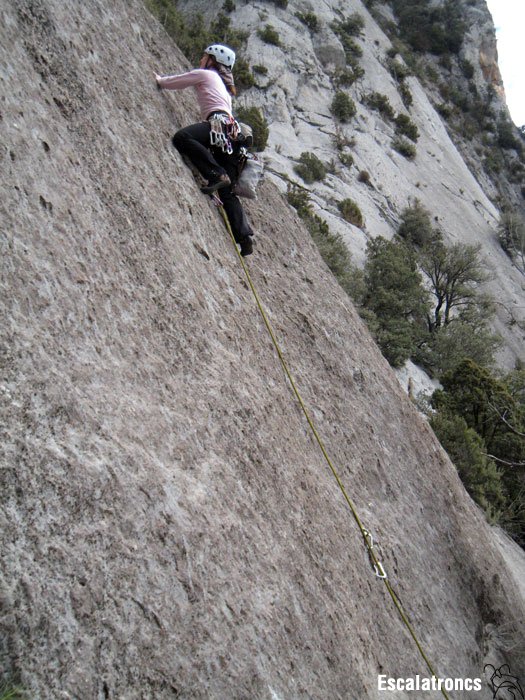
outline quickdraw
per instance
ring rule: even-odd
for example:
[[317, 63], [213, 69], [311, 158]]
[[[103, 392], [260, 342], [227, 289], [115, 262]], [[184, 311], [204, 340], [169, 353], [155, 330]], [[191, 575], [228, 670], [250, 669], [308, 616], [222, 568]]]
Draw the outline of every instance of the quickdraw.
[[373, 552], [375, 545], [373, 536], [368, 530], [364, 529], [362, 534], [364, 538], [368, 553], [370, 562], [376, 576], [382, 579], [387, 579], [388, 577], [382, 564], [379, 560], [375, 552]]

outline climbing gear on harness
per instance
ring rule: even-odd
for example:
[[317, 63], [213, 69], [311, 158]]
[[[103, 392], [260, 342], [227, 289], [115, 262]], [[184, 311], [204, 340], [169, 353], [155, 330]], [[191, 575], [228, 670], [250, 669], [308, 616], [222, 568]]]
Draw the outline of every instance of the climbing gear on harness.
[[222, 64], [230, 68], [233, 68], [235, 61], [236, 56], [234, 51], [228, 47], [224, 45], [214, 44], [209, 46], [205, 49], [204, 53], [214, 56], [217, 62]]
[[238, 122], [239, 128], [239, 132], [236, 139], [237, 143], [241, 144], [246, 148], [250, 148], [253, 144], [253, 131], [252, 127], [247, 124], [243, 122]]
[[225, 113], [213, 113], [208, 119], [210, 126], [210, 146], [219, 148], [224, 152], [230, 155], [233, 153], [232, 141], [236, 141], [240, 130], [238, 122], [232, 117]]
[[211, 194], [217, 190], [221, 189], [230, 185], [231, 181], [227, 174], [221, 174], [211, 180], [210, 181], [207, 186], [201, 187], [201, 191], [205, 194]]

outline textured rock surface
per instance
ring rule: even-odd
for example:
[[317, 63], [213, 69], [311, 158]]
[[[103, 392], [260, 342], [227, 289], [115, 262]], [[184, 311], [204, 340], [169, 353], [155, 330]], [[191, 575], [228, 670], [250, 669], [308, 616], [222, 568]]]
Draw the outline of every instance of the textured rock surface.
[[[192, 94], [158, 94], [152, 79], [154, 69], [184, 70], [181, 55], [138, 1], [64, 3], [57, 0], [0, 1], [2, 176], [2, 456], [0, 664], [3, 672], [18, 675], [32, 698], [216, 698], [376, 698], [378, 672], [401, 677], [427, 674], [382, 585], [371, 573], [360, 537], [293, 400], [221, 221], [169, 144], [173, 128], [197, 118]], [[514, 672], [524, 674], [519, 649], [504, 650], [523, 624], [525, 604], [508, 561], [523, 554], [511, 544], [504, 560], [488, 525], [467, 496], [451, 464], [403, 392], [345, 296], [328, 273], [304, 229], [272, 182], [248, 210], [258, 231], [257, 252], [247, 262], [304, 397], [364, 521], [381, 541], [385, 566], [430, 657], [443, 677], [480, 677], [484, 663], [509, 661]], [[493, 697], [486, 687], [475, 698]]]

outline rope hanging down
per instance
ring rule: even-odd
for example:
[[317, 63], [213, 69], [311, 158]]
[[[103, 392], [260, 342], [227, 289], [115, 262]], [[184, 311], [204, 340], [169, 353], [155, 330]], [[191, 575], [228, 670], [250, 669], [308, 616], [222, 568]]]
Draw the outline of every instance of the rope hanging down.
[[[376, 576], [382, 580], [402, 620], [432, 676], [438, 677], [419, 640], [398, 597], [392, 587], [383, 566], [376, 555], [373, 537], [364, 526], [351, 499], [348, 495], [341, 479], [329, 456], [322, 440], [311, 418], [290, 371], [252, 280], [244, 260], [239, 251], [226, 213], [218, 196], [213, 198], [218, 207], [232, 241], [258, 308], [288, 380], [311, 430], [330, 469], [362, 535], [364, 544]], [[445, 689], [441, 687], [441, 693], [448, 700], [450, 699]]]

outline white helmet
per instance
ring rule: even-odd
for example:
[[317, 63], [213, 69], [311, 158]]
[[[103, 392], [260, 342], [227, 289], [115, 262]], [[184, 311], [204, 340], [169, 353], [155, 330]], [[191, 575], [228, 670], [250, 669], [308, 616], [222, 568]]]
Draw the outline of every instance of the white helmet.
[[223, 64], [229, 68], [233, 68], [235, 61], [236, 56], [234, 51], [228, 47], [223, 45], [218, 44], [214, 44], [206, 48], [204, 53], [214, 56], [217, 62]]

